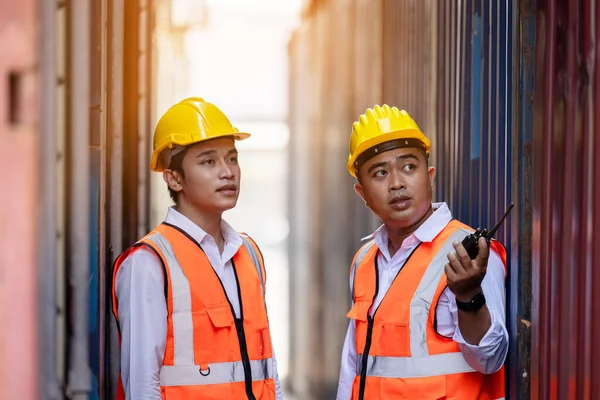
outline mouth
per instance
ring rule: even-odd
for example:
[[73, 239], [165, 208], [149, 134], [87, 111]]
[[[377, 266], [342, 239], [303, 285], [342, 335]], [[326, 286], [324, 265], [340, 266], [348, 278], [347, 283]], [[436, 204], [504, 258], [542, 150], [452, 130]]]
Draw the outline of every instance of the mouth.
[[412, 200], [409, 196], [403, 195], [399, 196], [396, 196], [391, 199], [389, 203], [392, 208], [396, 210], [401, 211], [405, 210], [409, 208], [412, 202]]
[[236, 194], [238, 189], [236, 185], [232, 184], [228, 185], [225, 185], [216, 190], [218, 192], [228, 196], [231, 196]]

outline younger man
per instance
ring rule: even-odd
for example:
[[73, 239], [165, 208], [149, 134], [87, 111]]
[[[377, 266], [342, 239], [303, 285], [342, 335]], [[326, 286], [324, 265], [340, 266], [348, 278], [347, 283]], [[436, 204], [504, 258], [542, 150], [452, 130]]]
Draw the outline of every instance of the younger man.
[[120, 328], [121, 344], [121, 382], [117, 399], [146, 400], [171, 399], [230, 399], [269, 400], [282, 398], [272, 346], [264, 294], [266, 277], [262, 256], [257, 246], [249, 237], [238, 233], [221, 218], [223, 212], [234, 207], [238, 199], [241, 174], [235, 142], [250, 137], [248, 133], [240, 133], [217, 107], [199, 98], [187, 98], [169, 109], [158, 122], [154, 135], [154, 147], [150, 169], [162, 173], [175, 206], [168, 209], [165, 221], [117, 258], [113, 274], [113, 310]]

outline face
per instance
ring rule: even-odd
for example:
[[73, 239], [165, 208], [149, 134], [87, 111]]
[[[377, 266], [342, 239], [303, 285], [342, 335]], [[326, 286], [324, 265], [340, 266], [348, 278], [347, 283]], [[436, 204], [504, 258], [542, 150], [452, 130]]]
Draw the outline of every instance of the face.
[[239, 185], [241, 172], [238, 162], [238, 155], [233, 138], [221, 138], [199, 143], [186, 150], [182, 163], [183, 175], [176, 171], [166, 170], [163, 175], [164, 179], [171, 188], [179, 193], [179, 205], [184, 204], [206, 212], [221, 213], [232, 208], [236, 205], [239, 194]]
[[362, 165], [358, 172], [360, 180], [355, 186], [356, 191], [366, 203], [369, 208], [389, 227], [400, 229], [409, 228], [417, 224], [425, 218], [431, 207], [432, 195], [432, 185], [435, 174], [435, 167], [429, 167], [424, 153], [416, 148], [396, 148], [382, 153], [372, 158]]

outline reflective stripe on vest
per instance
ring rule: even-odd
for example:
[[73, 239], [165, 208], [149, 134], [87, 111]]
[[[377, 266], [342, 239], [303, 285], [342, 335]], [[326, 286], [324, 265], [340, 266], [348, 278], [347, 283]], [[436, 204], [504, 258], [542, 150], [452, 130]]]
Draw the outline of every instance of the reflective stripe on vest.
[[[471, 232], [462, 228], [458, 228], [446, 241], [441, 247], [430, 263], [424, 274], [414, 295], [410, 305], [410, 343], [411, 357], [425, 357], [429, 355], [427, 344], [427, 338], [426, 329], [430, 308], [438, 285], [444, 273], [445, 264], [448, 263], [447, 255], [454, 250], [453, 243], [455, 241], [461, 242]], [[456, 372], [462, 372], [459, 365]]]
[[[474, 372], [475, 370], [469, 366], [460, 352], [456, 353], [449, 353], [434, 355], [423, 357], [396, 357], [368, 356], [366, 376], [390, 378], [418, 378], [451, 374], [456, 373]], [[362, 364], [363, 354], [358, 355], [357, 370], [357, 375], [360, 375], [362, 371]]]
[[242, 237], [243, 244], [250, 256], [257, 271], [260, 280], [263, 297], [265, 296], [265, 284], [263, 274], [259, 257], [254, 246], [250, 242], [244, 235], [240, 235], [241, 239]]
[[362, 261], [365, 256], [375, 243], [372, 239], [371, 241], [364, 245], [359, 251], [352, 266], [350, 277], [350, 283], [351, 297], [354, 302], [354, 282], [357, 270]]
[[[184, 366], [162, 366], [160, 373], [160, 386], [190, 386], [201, 385], [224, 384], [239, 382], [245, 382], [244, 368], [241, 360], [234, 362], [228, 362], [208, 364], [207, 370], [200, 370], [199, 366], [192, 365]], [[273, 359], [271, 358], [259, 360], [251, 360], [250, 363], [253, 381], [260, 381], [274, 378]]]
[[187, 366], [194, 365], [194, 349], [193, 328], [192, 307], [191, 290], [189, 282], [182, 269], [174, 253], [170, 243], [162, 234], [156, 232], [147, 237], [161, 252], [164, 256], [171, 281], [173, 308], [172, 314], [174, 345], [174, 365], [178, 366], [185, 365]]

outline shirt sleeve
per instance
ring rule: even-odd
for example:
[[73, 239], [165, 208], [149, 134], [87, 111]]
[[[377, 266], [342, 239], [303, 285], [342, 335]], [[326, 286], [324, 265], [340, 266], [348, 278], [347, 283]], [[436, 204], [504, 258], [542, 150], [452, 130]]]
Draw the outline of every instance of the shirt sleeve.
[[458, 310], [454, 295], [447, 287], [442, 294], [436, 310], [438, 317], [438, 333], [451, 338], [458, 343], [465, 359], [472, 368], [484, 374], [491, 374], [499, 370], [504, 363], [508, 351], [509, 343], [508, 333], [505, 324], [505, 268], [497, 252], [491, 250], [486, 275], [482, 282], [482, 287], [486, 300], [486, 304], [491, 316], [491, 325], [478, 345], [469, 344], [463, 337], [458, 326]]
[[124, 260], [117, 273], [116, 280], [116, 292], [121, 338], [121, 377], [127, 400], [162, 400], [159, 377], [166, 345], [167, 323], [167, 306], [164, 291], [164, 280], [162, 264], [155, 254], [149, 250], [142, 247], [134, 252]]
[[274, 373], [274, 377], [276, 393], [276, 400], [283, 400], [283, 395], [281, 386], [278, 374], [277, 366], [277, 362], [274, 349], [273, 348], [272, 353], [273, 354], [272, 361]]
[[356, 375], [357, 357], [358, 359], [355, 342], [355, 320], [350, 320], [348, 329], [342, 351], [341, 363], [336, 400], [351, 400], [352, 386]]
[[[276, 393], [276, 400], [283, 400], [283, 394], [281, 385], [280, 380], [278, 375], [277, 362], [274, 347], [272, 347], [272, 362], [274, 374], [274, 378]], [[266, 284], [267, 280], [266, 267], [265, 268], [265, 272], [263, 275], [263, 283], [265, 286], [265, 294], [266, 292]], [[266, 307], [266, 297], [265, 299], [265, 309]], [[263, 262], [264, 264], [264, 259]], [[267, 312], [268, 314], [268, 309]], [[270, 325], [269, 328], [270, 330]]]

